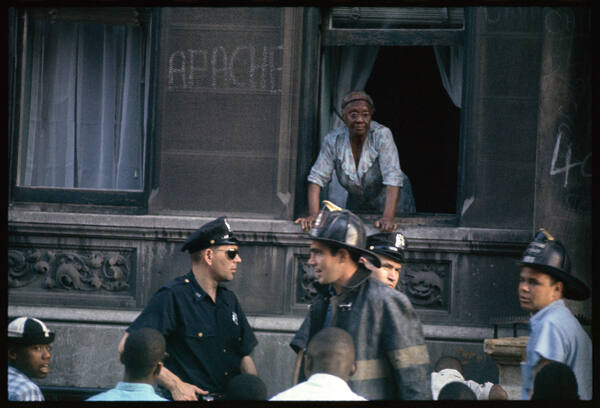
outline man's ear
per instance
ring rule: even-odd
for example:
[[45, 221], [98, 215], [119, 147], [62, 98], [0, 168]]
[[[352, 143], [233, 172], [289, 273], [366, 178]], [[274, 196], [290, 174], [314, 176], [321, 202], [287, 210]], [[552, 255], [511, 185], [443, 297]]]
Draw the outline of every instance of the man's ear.
[[349, 251], [344, 248], [340, 248], [337, 253], [338, 256], [339, 254], [339, 260], [344, 262], [350, 259], [350, 255]]
[[359, 259], [359, 263], [363, 264], [365, 268], [371, 271], [377, 270], [379, 268], [376, 268], [374, 264], [368, 259], [365, 257], [361, 256]]
[[563, 296], [564, 284], [562, 281], [558, 281], [555, 283], [555, 287], [557, 298], [561, 298]]
[[212, 265], [212, 260], [214, 255], [214, 251], [210, 248], [206, 248], [208, 249], [205, 249], [203, 254], [202, 255], [203, 258], [205, 263], [208, 265]]
[[17, 360], [18, 356], [17, 348], [13, 346], [9, 346], [8, 349], [8, 359], [11, 360]]
[[352, 366], [349, 374], [349, 378], [350, 377], [356, 372], [357, 368], [355, 361], [354, 363], [353, 361]]
[[312, 367], [312, 359], [305, 350], [304, 355], [304, 375], [307, 379], [310, 375], [310, 374]]
[[155, 376], [158, 376], [163, 366], [163, 363], [158, 361], [153, 372], [154, 377]]

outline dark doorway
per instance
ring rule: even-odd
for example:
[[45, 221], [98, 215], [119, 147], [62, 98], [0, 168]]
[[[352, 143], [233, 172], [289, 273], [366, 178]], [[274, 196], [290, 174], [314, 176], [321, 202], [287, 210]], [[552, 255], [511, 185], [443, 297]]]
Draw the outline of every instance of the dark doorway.
[[376, 108], [374, 120], [388, 127], [392, 131], [399, 153], [401, 167], [411, 180], [417, 213], [437, 213], [454, 214], [456, 210], [458, 147], [460, 127], [460, 109], [453, 104], [442, 84], [432, 46], [415, 46], [413, 47], [381, 47], [371, 75], [365, 89], [373, 98]]

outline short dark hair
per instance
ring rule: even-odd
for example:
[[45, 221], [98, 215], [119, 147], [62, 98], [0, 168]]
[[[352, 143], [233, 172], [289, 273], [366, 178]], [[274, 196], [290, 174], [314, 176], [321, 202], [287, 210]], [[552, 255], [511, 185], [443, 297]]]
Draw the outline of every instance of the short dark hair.
[[444, 369], [454, 369], [463, 375], [462, 365], [459, 360], [453, 357], [447, 356], [442, 356], [436, 363], [434, 371], [438, 372]]
[[546, 274], [550, 277], [549, 278], [551, 285], [553, 285], [557, 283], [558, 282], [563, 282], [554, 276], [550, 274]]
[[267, 400], [267, 389], [265, 384], [258, 376], [250, 374], [239, 374], [231, 379], [228, 383], [226, 388], [225, 397], [226, 400]]
[[461, 382], [454, 381], [445, 385], [440, 391], [438, 395], [438, 400], [478, 400], [475, 394], [468, 386]]
[[136, 379], [140, 379], [148, 376], [154, 368], [158, 362], [162, 361], [165, 357], [166, 343], [163, 335], [155, 329], [149, 328], [143, 328], [130, 334], [127, 338], [121, 358], [122, 362], [131, 376]]
[[[9, 339], [7, 342], [7, 346], [8, 352], [14, 351], [17, 355], [22, 354], [24, 349], [25, 350], [28, 346], [29, 347], [33, 345], [24, 344], [20, 343], [20, 342]], [[8, 357], [9, 361], [13, 361], [16, 363], [10, 356]]]
[[544, 365], [535, 375], [533, 389], [532, 400], [579, 400], [577, 380], [571, 368], [567, 365], [563, 363], [553, 361]]
[[306, 352], [306, 365], [305, 370], [311, 374], [318, 373], [326, 373], [334, 375], [346, 380], [352, 373], [355, 362], [355, 346], [354, 341], [350, 334], [343, 329], [336, 327], [326, 327], [315, 334], [309, 343]]
[[362, 255], [362, 254], [347, 247], [340, 245], [336, 245], [328, 242], [326, 243], [322, 243], [324, 244], [329, 248], [331, 255], [335, 256], [337, 254], [340, 249], [344, 249], [348, 251], [350, 258], [354, 263], [359, 264], [359, 260]]

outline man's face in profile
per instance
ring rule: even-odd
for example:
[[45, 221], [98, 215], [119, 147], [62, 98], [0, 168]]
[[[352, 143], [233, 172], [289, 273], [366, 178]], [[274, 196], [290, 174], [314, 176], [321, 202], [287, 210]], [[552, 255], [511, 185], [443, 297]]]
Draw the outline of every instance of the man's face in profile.
[[313, 241], [310, 246], [310, 256], [307, 263], [312, 266], [318, 281], [321, 284], [328, 284], [337, 282], [343, 275], [343, 271], [340, 266], [339, 251], [337, 255], [332, 255], [329, 247], [326, 245], [318, 241]]

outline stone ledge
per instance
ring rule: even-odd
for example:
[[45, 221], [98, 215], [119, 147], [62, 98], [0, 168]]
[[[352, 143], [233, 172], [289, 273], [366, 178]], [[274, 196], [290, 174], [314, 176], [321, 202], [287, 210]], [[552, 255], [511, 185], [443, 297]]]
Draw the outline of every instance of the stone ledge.
[[[82, 309], [70, 308], [25, 306], [9, 305], [8, 310], [8, 317], [25, 316], [34, 316], [48, 322], [55, 322], [81, 324], [100, 324], [129, 325], [139, 315], [140, 311], [127, 311], [112, 309]], [[424, 324], [423, 329], [426, 340], [457, 340], [473, 342], [482, 342], [491, 335], [494, 330], [490, 327], [476, 327], [458, 326], [430, 325]], [[280, 332], [293, 334], [299, 329], [304, 319], [303, 317], [287, 316], [248, 316], [249, 323], [256, 331]]]
[[525, 351], [529, 337], [527, 336], [521, 336], [519, 337], [514, 337], [491, 339], [485, 339], [483, 346], [484, 352], [485, 352], [498, 362], [504, 364], [520, 364], [521, 361], [524, 361]]
[[[8, 234], [92, 237], [118, 239], [149, 240], [162, 240], [181, 242], [199, 226], [211, 220], [212, 217], [101, 214], [81, 213], [46, 212], [26, 210], [18, 208], [8, 208]], [[436, 252], [477, 253], [491, 252], [511, 254], [520, 254], [531, 238], [531, 232], [527, 230], [426, 226], [401, 226], [401, 231], [406, 237], [409, 243], [409, 250]], [[237, 231], [242, 241], [274, 245], [308, 245], [305, 235], [296, 224], [289, 220], [255, 219], [229, 217], [232, 228]], [[367, 234], [378, 232], [374, 227], [367, 225]]]

